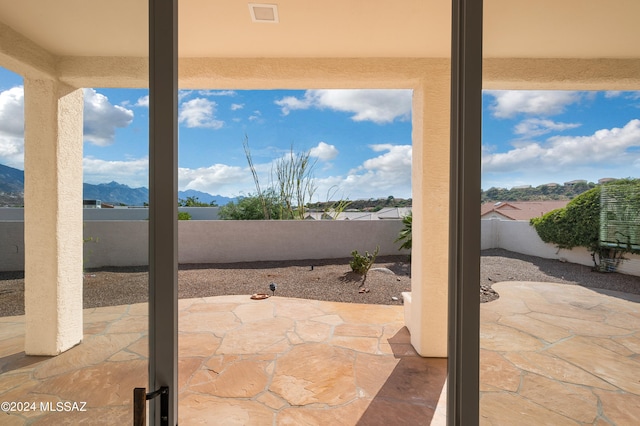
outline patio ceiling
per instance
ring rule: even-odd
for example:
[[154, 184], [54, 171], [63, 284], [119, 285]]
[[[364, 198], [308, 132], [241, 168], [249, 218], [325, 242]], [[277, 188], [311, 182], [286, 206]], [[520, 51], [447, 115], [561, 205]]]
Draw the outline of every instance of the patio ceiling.
[[[448, 57], [450, 52], [450, 0], [320, 0], [277, 0], [280, 23], [252, 23], [248, 5], [251, 1], [227, 0], [181, 0], [179, 4], [179, 51], [181, 57], [237, 58], [318, 57], [346, 58], [385, 57], [391, 58]], [[640, 12], [640, 3], [636, 0], [537, 0], [533, 1], [485, 0], [484, 56], [492, 58], [640, 58], [640, 28], [636, 22]], [[148, 46], [148, 2], [144, 0], [107, 0], [97, 1], [75, 0], [0, 0], [0, 22], [53, 56], [146, 57]], [[7, 48], [0, 43], [0, 51]], [[7, 28], [0, 27], [0, 34]]]

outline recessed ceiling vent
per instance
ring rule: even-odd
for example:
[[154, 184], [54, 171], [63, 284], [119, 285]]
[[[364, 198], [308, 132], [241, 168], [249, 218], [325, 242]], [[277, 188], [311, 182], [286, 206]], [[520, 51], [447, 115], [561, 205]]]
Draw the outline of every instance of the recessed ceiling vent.
[[250, 13], [253, 22], [278, 23], [279, 21], [278, 14], [277, 5], [273, 4], [249, 4]]

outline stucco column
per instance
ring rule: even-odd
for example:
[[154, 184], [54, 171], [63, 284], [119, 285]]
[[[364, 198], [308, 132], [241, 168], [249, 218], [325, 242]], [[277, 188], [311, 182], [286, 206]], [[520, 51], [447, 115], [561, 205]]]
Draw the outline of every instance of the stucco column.
[[25, 79], [25, 271], [25, 312], [26, 316], [25, 351], [28, 355], [56, 355], [78, 344], [83, 337], [82, 300], [82, 242], [83, 234], [82, 201], [83, 91], [52, 80], [35, 80]]
[[447, 357], [448, 296], [449, 184], [450, 140], [450, 65], [448, 60], [434, 60], [433, 66], [425, 71], [425, 77], [414, 91], [413, 98], [412, 198], [413, 223], [412, 228], [412, 278], [410, 320], [411, 343], [419, 354], [426, 357]]

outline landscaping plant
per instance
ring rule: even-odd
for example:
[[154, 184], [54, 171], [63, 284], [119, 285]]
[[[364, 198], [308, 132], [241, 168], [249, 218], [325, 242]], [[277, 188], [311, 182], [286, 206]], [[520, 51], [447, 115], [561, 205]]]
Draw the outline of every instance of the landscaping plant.
[[[601, 271], [611, 271], [622, 261], [624, 253], [640, 253], [636, 246], [628, 243], [630, 235], [620, 237], [619, 244], [615, 245], [601, 243], [601, 196], [602, 186], [598, 186], [576, 197], [563, 208], [554, 210], [538, 218], [533, 218], [530, 222], [544, 242], [551, 243], [562, 249], [571, 249], [575, 247], [584, 247], [590, 251], [594, 264], [594, 269]], [[640, 202], [637, 197], [640, 192], [640, 180], [625, 179], [606, 184], [618, 186], [626, 185], [629, 196], [624, 204], [626, 216], [637, 217], [640, 210]], [[627, 228], [633, 233], [637, 233], [640, 224], [635, 220], [628, 223]], [[605, 215], [614, 215], [616, 211], [606, 211]], [[635, 214], [631, 215], [628, 210], [634, 210]]]
[[[403, 217], [402, 221], [404, 225], [403, 229], [399, 233], [399, 237], [393, 242], [398, 242], [403, 241], [399, 248], [399, 250], [405, 249], [410, 250], [412, 249], [412, 212], [409, 212], [409, 214]], [[409, 254], [409, 262], [411, 259], [411, 254]]]
[[[271, 178], [276, 181], [266, 188], [261, 187], [258, 175], [252, 159], [247, 136], [245, 135], [243, 146], [245, 154], [256, 188], [256, 196], [260, 203], [262, 211], [262, 218], [267, 220], [272, 219], [305, 219], [306, 206], [311, 199], [317, 188], [315, 179], [313, 174], [316, 160], [312, 160], [310, 151], [295, 152], [292, 145], [289, 153], [275, 162]], [[271, 207], [274, 203], [271, 197], [275, 194], [275, 204], [280, 208], [274, 217]]]
[[[333, 185], [327, 192], [327, 201], [323, 205], [322, 209], [324, 214], [323, 213], [323, 218], [329, 218], [335, 220], [337, 220], [340, 214], [344, 212], [347, 207], [353, 203], [347, 199], [343, 198], [339, 199], [341, 200], [330, 202], [332, 201], [328, 201], [333, 198], [339, 189], [337, 185]], [[318, 205], [321, 203], [317, 203]]]
[[363, 276], [363, 280], [360, 286], [362, 287], [365, 284], [368, 272], [374, 263], [377, 256], [379, 252], [379, 246], [376, 246], [375, 251], [371, 255], [367, 250], [363, 256], [356, 250], [351, 252], [352, 259], [349, 263], [351, 268], [353, 272], [357, 273]]

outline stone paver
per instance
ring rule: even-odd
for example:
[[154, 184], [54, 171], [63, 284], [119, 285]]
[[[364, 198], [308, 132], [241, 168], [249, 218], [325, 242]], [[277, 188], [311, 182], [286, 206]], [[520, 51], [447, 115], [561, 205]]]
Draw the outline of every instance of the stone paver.
[[492, 286], [501, 295], [498, 300], [481, 306], [481, 355], [480, 424], [489, 425], [591, 424], [596, 425], [640, 425], [640, 348], [637, 335], [640, 331], [640, 296], [612, 292], [596, 291], [578, 286], [529, 282], [503, 282]]
[[[444, 406], [435, 414], [445, 386], [446, 359], [421, 359], [410, 345], [410, 336], [402, 321], [402, 307], [348, 304], [273, 297], [260, 301], [251, 300], [248, 296], [223, 296], [179, 301], [179, 424], [250, 425], [321, 425], [392, 424], [398, 421], [411, 424], [444, 424]], [[128, 424], [132, 418], [132, 389], [147, 385], [148, 337], [146, 331], [146, 304], [85, 310], [85, 336], [82, 344], [57, 357], [25, 357], [23, 351], [24, 316], [2, 320], [0, 330], [0, 399], [32, 402], [87, 401], [86, 412], [56, 413], [39, 411], [8, 415], [0, 413], [0, 424]]]
[[[402, 307], [349, 304], [274, 297], [261, 301], [250, 300], [248, 296], [223, 296], [179, 301], [179, 424], [308, 425], [366, 425], [387, 424], [444, 425], [446, 421], [446, 360], [420, 358], [411, 345], [409, 333], [404, 325]], [[640, 297], [595, 291], [576, 286], [547, 283], [495, 283], [501, 298], [481, 306], [481, 328], [480, 425], [531, 425], [549, 424], [640, 425]], [[24, 356], [24, 317], [7, 317], [0, 320], [0, 401], [17, 401], [53, 404], [67, 401], [86, 402], [86, 411], [62, 412], [33, 411], [0, 415], [1, 425], [96, 424], [128, 424], [132, 418], [132, 388], [147, 386], [147, 361], [146, 304], [89, 309], [84, 312], [85, 336], [82, 344], [55, 358]]]

